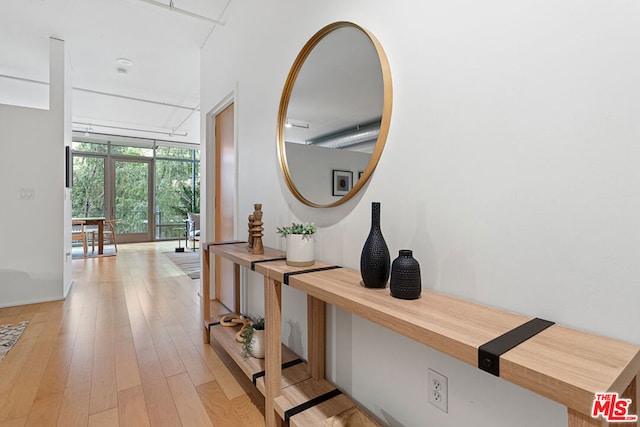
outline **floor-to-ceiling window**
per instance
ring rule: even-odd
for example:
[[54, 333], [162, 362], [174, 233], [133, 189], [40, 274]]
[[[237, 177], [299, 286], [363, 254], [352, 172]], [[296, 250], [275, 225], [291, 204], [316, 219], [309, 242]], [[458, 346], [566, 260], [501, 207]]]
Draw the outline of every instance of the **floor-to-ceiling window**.
[[200, 204], [200, 177], [199, 150], [195, 150], [177, 147], [165, 147], [161, 146], [156, 148], [155, 173], [156, 188], [155, 211], [157, 228], [156, 239], [176, 238], [178, 233], [183, 234], [183, 230], [171, 225], [178, 223], [183, 223], [189, 212], [199, 212]]
[[119, 242], [133, 242], [172, 239], [184, 236], [187, 212], [199, 212], [199, 191], [200, 183], [199, 150], [175, 143], [155, 140], [124, 138], [112, 136], [89, 137], [74, 134], [73, 156], [72, 217], [102, 217], [116, 219]]
[[105, 168], [107, 148], [107, 144], [93, 143], [74, 143], [73, 170], [72, 209], [72, 216], [77, 217], [101, 217], [105, 216]]

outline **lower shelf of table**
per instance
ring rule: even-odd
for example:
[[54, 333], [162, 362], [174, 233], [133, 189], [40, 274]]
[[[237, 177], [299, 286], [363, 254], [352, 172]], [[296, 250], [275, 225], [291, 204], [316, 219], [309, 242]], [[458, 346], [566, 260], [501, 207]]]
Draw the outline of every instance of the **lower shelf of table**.
[[[210, 327], [210, 337], [218, 342], [251, 381], [252, 380], [260, 392], [264, 395], [265, 391], [264, 381], [265, 363], [264, 359], [257, 359], [253, 357], [244, 357], [242, 348], [242, 344], [235, 340], [235, 334], [240, 330], [239, 326], [230, 327], [226, 326], [216, 325]], [[307, 371], [307, 364], [304, 361], [282, 370], [282, 381], [283, 387], [302, 381], [310, 377]], [[284, 345], [282, 347], [282, 360], [283, 364], [299, 360], [298, 356]]]
[[[336, 388], [326, 380], [309, 379], [283, 389], [282, 394], [274, 399], [275, 410], [284, 421], [288, 419], [290, 427], [322, 426], [358, 426], [367, 427], [380, 425], [367, 415], [345, 394], [335, 394]], [[328, 395], [331, 397], [298, 413], [295, 412], [297, 407], [320, 397]], [[294, 411], [293, 414], [286, 414], [290, 411]]]
[[[282, 369], [282, 394], [274, 399], [274, 406], [277, 413], [284, 420], [288, 411], [336, 389], [332, 384], [325, 380], [317, 380], [310, 377], [307, 363], [303, 361], [298, 362], [298, 356], [287, 347], [282, 345], [282, 361], [283, 365], [293, 364]], [[336, 427], [350, 425], [374, 426], [379, 425], [357, 408], [354, 402], [347, 395], [339, 394], [289, 417], [289, 426], [332, 426]], [[261, 393], [265, 396], [264, 372], [265, 360], [251, 357], [245, 358], [242, 353], [242, 344], [235, 341], [235, 335], [240, 326], [231, 327], [214, 325], [210, 327], [210, 338], [218, 343], [254, 384]], [[354, 420], [358, 420], [358, 424], [354, 424]]]

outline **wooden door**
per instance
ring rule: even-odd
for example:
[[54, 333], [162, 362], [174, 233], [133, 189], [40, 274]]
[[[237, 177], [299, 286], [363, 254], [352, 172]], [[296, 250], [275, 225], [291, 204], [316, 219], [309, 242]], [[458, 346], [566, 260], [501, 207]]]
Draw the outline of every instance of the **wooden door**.
[[[215, 116], [215, 167], [216, 171], [215, 186], [215, 241], [221, 241], [234, 240], [235, 173], [236, 169], [234, 133], [234, 105], [233, 103]], [[215, 297], [228, 308], [235, 311], [239, 311], [239, 302], [236, 298], [236, 273], [234, 265], [231, 261], [215, 256], [215, 280], [216, 286]]]

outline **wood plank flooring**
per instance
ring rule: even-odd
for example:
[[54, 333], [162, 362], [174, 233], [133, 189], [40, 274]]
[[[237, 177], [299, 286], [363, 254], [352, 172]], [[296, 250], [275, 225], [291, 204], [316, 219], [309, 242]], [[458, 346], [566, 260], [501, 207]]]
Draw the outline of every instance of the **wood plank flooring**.
[[235, 427], [263, 425], [264, 402], [261, 395], [221, 348], [202, 343], [198, 295], [199, 281], [188, 279], [162, 252], [172, 251], [176, 242], [119, 245], [118, 256], [73, 260], [74, 283], [66, 300], [0, 309], [0, 324], [30, 321], [29, 325], [16, 345], [0, 363], [0, 427], [49, 426], [134, 426], [224, 426]]

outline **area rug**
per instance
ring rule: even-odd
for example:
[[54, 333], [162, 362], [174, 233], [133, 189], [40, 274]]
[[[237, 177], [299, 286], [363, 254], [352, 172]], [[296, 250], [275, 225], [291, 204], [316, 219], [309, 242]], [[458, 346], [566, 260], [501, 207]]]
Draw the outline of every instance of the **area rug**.
[[189, 277], [192, 279], [200, 279], [200, 252], [198, 251], [193, 252], [187, 249], [185, 252], [165, 252], [164, 254], [182, 271]]
[[[103, 250], [104, 254], [98, 254], [98, 250], [97, 246], [92, 254], [90, 246], [89, 248], [86, 257], [87, 258], [91, 258], [106, 257], [115, 256], [116, 254], [115, 249], [113, 245], [105, 245]], [[81, 245], [76, 247], [72, 247], [72, 259], [81, 259], [85, 258]]]
[[28, 321], [24, 321], [19, 324], [13, 325], [2, 325], [0, 328], [0, 361], [1, 361], [18, 340], [28, 324]]

